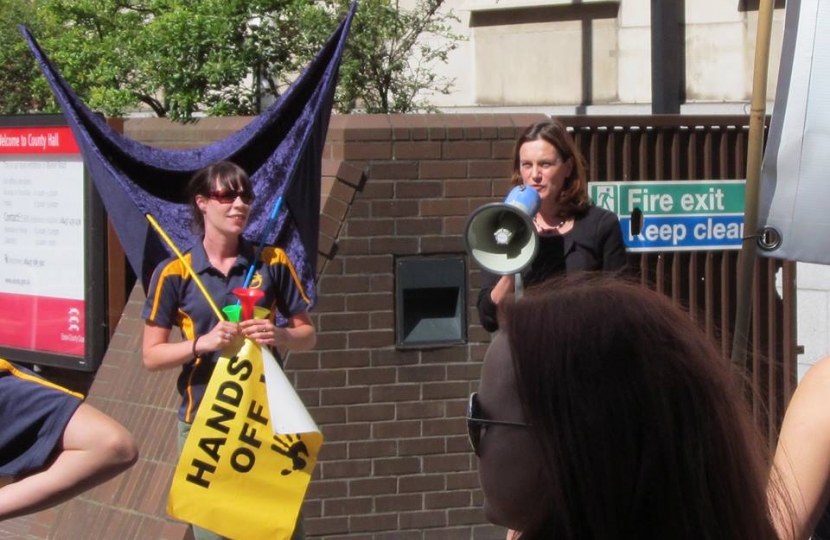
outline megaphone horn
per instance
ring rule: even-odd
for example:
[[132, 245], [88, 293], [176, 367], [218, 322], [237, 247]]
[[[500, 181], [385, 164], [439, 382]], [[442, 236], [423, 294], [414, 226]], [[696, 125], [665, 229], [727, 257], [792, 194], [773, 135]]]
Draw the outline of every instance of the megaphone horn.
[[535, 189], [524, 186], [515, 186], [502, 203], [492, 203], [484, 205], [475, 210], [468, 220], [465, 231], [465, 240], [468, 253], [483, 269], [495, 274], [504, 275], [518, 273], [532, 262], [538, 250], [538, 237], [532, 219], [537, 213], [541, 203], [540, 197]]

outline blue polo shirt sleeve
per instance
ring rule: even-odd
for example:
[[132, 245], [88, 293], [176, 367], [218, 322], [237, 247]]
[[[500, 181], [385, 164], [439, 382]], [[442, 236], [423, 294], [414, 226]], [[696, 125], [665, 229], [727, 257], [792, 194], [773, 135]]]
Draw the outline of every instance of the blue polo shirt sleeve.
[[142, 318], [164, 328], [171, 328], [177, 324], [177, 312], [179, 304], [179, 294], [184, 278], [183, 266], [180, 261], [174, 258], [161, 262], [154, 272], [148, 289], [148, 293], [142, 313]]
[[0, 358], [0, 476], [19, 477], [35, 472], [47, 464], [58, 447], [67, 425], [82, 401], [81, 395], [47, 381], [27, 369]]

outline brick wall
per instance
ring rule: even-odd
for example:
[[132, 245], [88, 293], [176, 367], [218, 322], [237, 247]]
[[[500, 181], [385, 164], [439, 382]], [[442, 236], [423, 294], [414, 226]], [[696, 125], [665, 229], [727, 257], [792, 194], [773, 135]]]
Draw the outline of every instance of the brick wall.
[[419, 350], [395, 350], [395, 260], [400, 257], [466, 253], [462, 235], [468, 214], [483, 203], [502, 199], [507, 191], [511, 153], [518, 131], [543, 116], [475, 115], [425, 115], [421, 116], [345, 116], [332, 118], [324, 158], [343, 162], [364, 173], [361, 184], [336, 195], [333, 190], [322, 210], [321, 240], [326, 234], [326, 223], [342, 220], [331, 254], [321, 257], [318, 306], [313, 317], [320, 336], [315, 351], [292, 354], [286, 363], [301, 396], [326, 437], [305, 509], [307, 533], [334, 539], [473, 539], [504, 538], [504, 531], [486, 524], [481, 513], [475, 458], [469, 451], [463, 419], [468, 394], [477, 387], [481, 361], [489, 336], [478, 325], [474, 305], [478, 274], [471, 271], [467, 284], [469, 332], [467, 344]]
[[[308, 537], [357, 540], [483, 540], [504, 538], [504, 530], [486, 524], [483, 518], [474, 455], [469, 451], [463, 418], [468, 394], [477, 387], [481, 361], [489, 336], [478, 326], [474, 305], [479, 273], [468, 263], [467, 290], [469, 326], [466, 343], [452, 346], [401, 350], [395, 348], [395, 258], [446, 254], [465, 255], [462, 233], [468, 215], [481, 204], [502, 199], [507, 191], [510, 153], [519, 130], [543, 115], [369, 115], [332, 117], [324, 154], [318, 268], [318, 303], [312, 315], [319, 334], [316, 350], [289, 355], [286, 372], [326, 438], [303, 510]], [[177, 540], [185, 535], [184, 526], [166, 517], [164, 509], [175, 458], [175, 373], [148, 373], [141, 368], [140, 348], [142, 291], [138, 286], [131, 296], [101, 368], [90, 390], [90, 401], [128, 427], [140, 442], [141, 461], [124, 475], [53, 510], [4, 524], [8, 530], [22, 530], [20, 538], [163, 539]], [[124, 134], [140, 142], [170, 148], [194, 147], [225, 137], [249, 123], [250, 118], [211, 118], [183, 126], [158, 119], [126, 120]]]

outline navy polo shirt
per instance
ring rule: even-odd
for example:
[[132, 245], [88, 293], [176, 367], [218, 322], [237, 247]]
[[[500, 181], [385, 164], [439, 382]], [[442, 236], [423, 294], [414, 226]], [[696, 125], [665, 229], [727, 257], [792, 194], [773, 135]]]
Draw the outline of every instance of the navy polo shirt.
[[42, 468], [48, 462], [63, 436], [66, 426], [82, 401], [82, 396], [43, 379], [30, 371], [0, 358], [0, 476], [21, 477]]
[[[175, 256], [159, 263], [152, 277], [142, 315], [145, 320], [165, 328], [180, 327], [184, 340], [191, 340], [212, 330], [219, 320], [198, 286], [190, 276], [185, 265]], [[256, 304], [270, 309], [272, 315], [278, 312], [286, 319], [308, 310], [310, 302], [291, 262], [283, 250], [273, 247], [264, 247], [257, 262], [249, 287], [263, 290], [264, 295]], [[240, 252], [227, 277], [211, 265], [200, 239], [183, 257], [192, 268], [218, 308], [238, 302], [232, 292], [234, 288], [242, 287], [255, 255], [254, 245], [240, 237]], [[184, 364], [177, 385], [182, 401], [178, 416], [180, 420], [191, 424], [221, 351], [206, 353]]]

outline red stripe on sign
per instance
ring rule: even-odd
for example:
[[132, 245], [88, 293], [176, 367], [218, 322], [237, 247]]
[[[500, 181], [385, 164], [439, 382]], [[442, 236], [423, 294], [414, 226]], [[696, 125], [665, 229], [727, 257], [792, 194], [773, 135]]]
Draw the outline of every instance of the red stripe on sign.
[[67, 127], [1, 127], [0, 132], [0, 155], [43, 155], [66, 154], [79, 154], [80, 152], [71, 130]]
[[85, 313], [83, 300], [56, 298], [0, 293], [0, 308], [3, 312], [3, 322], [0, 326], [0, 346], [85, 357]]

